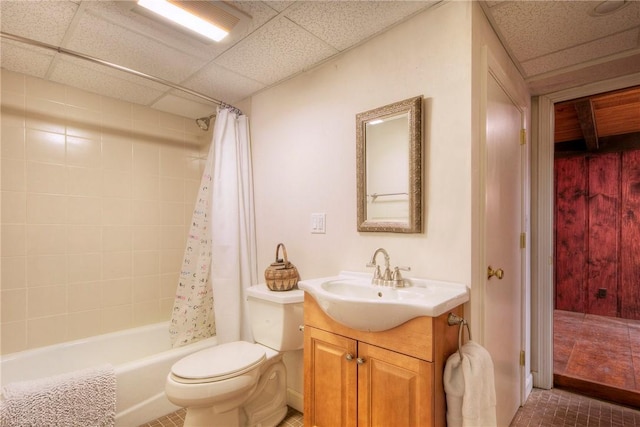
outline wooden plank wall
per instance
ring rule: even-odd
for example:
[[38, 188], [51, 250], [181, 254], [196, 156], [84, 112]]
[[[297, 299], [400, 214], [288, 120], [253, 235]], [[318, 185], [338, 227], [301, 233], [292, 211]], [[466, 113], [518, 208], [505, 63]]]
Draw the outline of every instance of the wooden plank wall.
[[[608, 316], [617, 316], [618, 292], [619, 253], [620, 173], [620, 156], [617, 152], [592, 157], [588, 159], [588, 218], [587, 227], [588, 245], [587, 254], [588, 260], [586, 293], [587, 313]], [[606, 289], [606, 294], [601, 295], [597, 294], [600, 289]]]
[[556, 159], [555, 164], [556, 185], [555, 204], [555, 304], [557, 309], [586, 313], [635, 319], [640, 319], [640, 150], [620, 153], [608, 153]]
[[555, 163], [556, 188], [555, 205], [555, 297], [557, 309], [578, 312], [585, 312], [585, 293], [584, 284], [586, 280], [586, 259], [587, 236], [586, 232], [587, 216], [587, 202], [586, 157], [574, 157], [570, 158], [557, 159]]
[[640, 319], [640, 150], [625, 152], [622, 158], [622, 186], [621, 243], [623, 250], [621, 254], [621, 263], [620, 300], [621, 310], [620, 317], [634, 319]]

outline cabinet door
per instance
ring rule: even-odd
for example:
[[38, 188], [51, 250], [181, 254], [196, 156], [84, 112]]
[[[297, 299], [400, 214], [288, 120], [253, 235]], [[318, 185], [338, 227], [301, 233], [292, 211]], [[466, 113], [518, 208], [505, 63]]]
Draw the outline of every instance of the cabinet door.
[[357, 366], [355, 362], [357, 349], [356, 341], [348, 338], [305, 326], [304, 357], [305, 372], [304, 421], [305, 426], [332, 427], [356, 427], [357, 406]]
[[359, 342], [358, 347], [358, 427], [382, 426], [431, 426], [434, 421], [433, 415], [434, 399], [432, 391], [434, 384], [433, 364], [422, 360], [374, 346]]

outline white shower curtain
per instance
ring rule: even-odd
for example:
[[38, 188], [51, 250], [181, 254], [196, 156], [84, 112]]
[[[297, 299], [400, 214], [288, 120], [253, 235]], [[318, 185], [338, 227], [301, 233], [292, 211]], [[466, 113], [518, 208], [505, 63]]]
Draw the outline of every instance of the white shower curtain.
[[213, 179], [211, 227], [212, 244], [211, 281], [213, 289], [217, 343], [222, 343], [239, 340], [252, 340], [246, 309], [245, 289], [258, 282], [257, 270], [252, 171], [248, 118], [244, 115], [240, 115], [228, 109], [222, 109], [217, 116], [214, 131], [214, 170]]
[[246, 315], [244, 289], [257, 283], [255, 228], [250, 144], [247, 117], [229, 108], [219, 108], [215, 122], [213, 138], [205, 166], [191, 224], [170, 325], [170, 336], [174, 347], [184, 345], [216, 334], [219, 343], [252, 338]]

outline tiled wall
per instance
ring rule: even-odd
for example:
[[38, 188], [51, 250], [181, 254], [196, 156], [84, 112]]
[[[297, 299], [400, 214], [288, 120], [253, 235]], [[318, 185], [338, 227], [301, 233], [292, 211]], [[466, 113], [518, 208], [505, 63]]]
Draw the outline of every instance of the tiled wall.
[[169, 318], [189, 222], [210, 135], [198, 129], [192, 120], [3, 70], [2, 74], [1, 155], [1, 314], [0, 351], [4, 354], [165, 320]]

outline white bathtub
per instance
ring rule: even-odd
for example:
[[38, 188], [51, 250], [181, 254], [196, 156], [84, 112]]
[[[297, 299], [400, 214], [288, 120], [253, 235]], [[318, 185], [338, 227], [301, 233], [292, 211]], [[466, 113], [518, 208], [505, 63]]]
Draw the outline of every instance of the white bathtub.
[[0, 382], [3, 386], [13, 382], [36, 379], [109, 363], [114, 366], [116, 373], [116, 426], [134, 427], [179, 409], [165, 398], [164, 389], [166, 377], [173, 363], [190, 353], [216, 344], [216, 338], [212, 337], [190, 345], [174, 349], [169, 346], [168, 322], [155, 324], [40, 348], [6, 355], [0, 357]]

